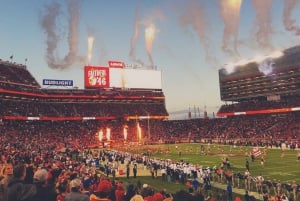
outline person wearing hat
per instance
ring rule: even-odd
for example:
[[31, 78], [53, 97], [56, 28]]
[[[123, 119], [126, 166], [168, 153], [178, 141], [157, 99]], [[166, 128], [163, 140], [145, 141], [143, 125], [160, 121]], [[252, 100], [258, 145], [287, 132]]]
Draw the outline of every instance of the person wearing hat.
[[70, 185], [71, 192], [66, 195], [64, 201], [89, 201], [89, 197], [81, 192], [82, 184], [81, 180], [77, 178], [71, 180]]
[[110, 191], [111, 193], [112, 186], [111, 182], [109, 180], [103, 179], [104, 180], [100, 181], [96, 189], [96, 192], [92, 193], [90, 196], [90, 201], [111, 201], [111, 199], [109, 199]]
[[48, 184], [49, 174], [49, 173], [46, 169], [42, 168], [36, 171], [33, 176], [33, 183], [36, 192], [32, 199], [29, 200], [34, 201], [56, 201], [57, 194], [55, 189], [54, 186]]

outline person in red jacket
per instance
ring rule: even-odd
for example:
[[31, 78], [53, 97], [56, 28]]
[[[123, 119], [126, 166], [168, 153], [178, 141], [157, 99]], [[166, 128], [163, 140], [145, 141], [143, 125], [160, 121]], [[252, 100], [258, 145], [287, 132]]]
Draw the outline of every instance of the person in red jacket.
[[125, 192], [123, 184], [121, 182], [117, 184], [117, 187], [115, 191], [115, 195], [116, 201], [124, 201], [125, 199]]
[[111, 181], [104, 179], [98, 184], [96, 191], [90, 195], [90, 201], [110, 201], [112, 200], [108, 198], [110, 194], [112, 187]]

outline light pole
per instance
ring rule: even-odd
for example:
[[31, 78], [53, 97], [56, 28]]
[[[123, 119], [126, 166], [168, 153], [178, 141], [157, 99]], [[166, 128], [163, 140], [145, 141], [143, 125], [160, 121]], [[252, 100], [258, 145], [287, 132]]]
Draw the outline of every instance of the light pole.
[[150, 142], [150, 117], [148, 112], [148, 119], [147, 117], [148, 121], [148, 139]]

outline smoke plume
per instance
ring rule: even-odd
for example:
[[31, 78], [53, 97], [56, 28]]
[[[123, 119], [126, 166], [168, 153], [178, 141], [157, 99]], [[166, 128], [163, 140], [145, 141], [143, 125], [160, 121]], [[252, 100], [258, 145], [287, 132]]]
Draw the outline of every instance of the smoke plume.
[[[239, 29], [240, 13], [240, 9], [242, 4], [242, 0], [221, 0], [220, 4], [221, 10], [221, 16], [224, 22], [224, 26], [223, 41], [222, 50], [226, 53], [230, 54], [230, 55], [235, 57], [239, 55], [238, 49], [238, 37]], [[231, 45], [231, 39], [233, 40]]]
[[144, 62], [143, 62], [140, 60], [136, 58], [136, 52], [135, 47], [136, 49], [136, 44], [139, 34], [139, 10], [138, 5], [135, 12], [133, 31], [133, 34], [131, 40], [130, 46], [130, 50], [129, 55], [131, 59], [135, 62], [136, 62], [140, 65], [144, 66]]
[[299, 1], [297, 0], [285, 0], [284, 3], [283, 20], [284, 25], [286, 30], [289, 31], [291, 31], [297, 35], [300, 35], [300, 27], [297, 27], [295, 24], [296, 21], [291, 18], [291, 17], [293, 10], [296, 6]]
[[59, 16], [62, 14], [61, 10], [61, 6], [58, 2], [53, 2], [45, 6], [45, 11], [41, 21], [41, 25], [47, 37], [46, 41], [47, 47], [46, 52], [46, 56], [47, 62], [49, 67], [55, 69], [64, 69], [72, 65], [75, 61], [79, 60], [80, 57], [77, 56], [78, 46], [78, 34], [79, 14], [80, 0], [68, 0], [68, 7], [69, 17], [68, 24], [69, 28], [68, 39], [68, 43], [69, 51], [63, 59], [59, 59], [56, 55], [56, 50], [60, 37], [56, 32], [57, 29], [56, 22]]
[[180, 16], [179, 21], [182, 26], [189, 26], [196, 31], [197, 34], [199, 38], [200, 43], [202, 43], [203, 47], [204, 47], [206, 60], [212, 60], [212, 56], [209, 39], [206, 31], [208, 28], [207, 24], [205, 20], [205, 13], [203, 9], [203, 6], [195, 1], [191, 1], [191, 3], [187, 5], [187, 9], [185, 13], [184, 14]]
[[252, 0], [254, 6], [256, 17], [256, 19], [255, 24], [257, 29], [254, 34], [256, 42], [257, 42], [259, 46], [265, 49], [269, 49], [269, 50], [273, 49], [271, 43], [272, 28], [271, 23], [271, 14], [272, 0]]

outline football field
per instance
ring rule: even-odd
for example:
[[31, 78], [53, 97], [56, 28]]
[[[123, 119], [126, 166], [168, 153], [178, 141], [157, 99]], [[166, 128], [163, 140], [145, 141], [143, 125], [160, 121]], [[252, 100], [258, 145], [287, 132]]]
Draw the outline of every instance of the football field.
[[[132, 153], [149, 154], [153, 157], [164, 159], [169, 159], [175, 162], [178, 161], [182, 161], [187, 162], [204, 167], [220, 167], [224, 159], [227, 158], [230, 164], [230, 171], [234, 174], [244, 174], [246, 169], [246, 162], [248, 159], [250, 172], [252, 177], [263, 176], [264, 180], [279, 181], [282, 183], [290, 183], [295, 180], [299, 185], [300, 181], [300, 160], [297, 158], [299, 150], [292, 150], [288, 148], [283, 149], [274, 147], [268, 148], [258, 147], [261, 154], [252, 161], [251, 154], [253, 150], [253, 146], [235, 146], [229, 145], [209, 144], [188, 143], [184, 144], [173, 144], [151, 145], [130, 146], [125, 149]], [[261, 163], [262, 156], [264, 159], [264, 164]]]

